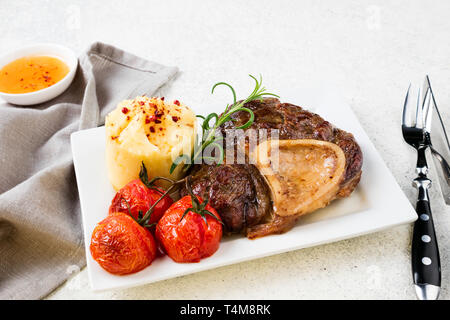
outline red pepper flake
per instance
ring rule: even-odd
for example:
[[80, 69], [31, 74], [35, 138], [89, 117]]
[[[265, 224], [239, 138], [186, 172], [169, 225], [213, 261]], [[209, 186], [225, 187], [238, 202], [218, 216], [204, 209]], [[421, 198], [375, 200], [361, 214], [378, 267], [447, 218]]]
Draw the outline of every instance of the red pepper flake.
[[152, 121], [155, 121], [156, 117], [154, 115], [150, 116], [147, 115], [145, 121], [146, 124], [148, 124]]
[[180, 102], [177, 100], [176, 99], [173, 103], [178, 106], [180, 106]]
[[20, 81], [23, 81], [25, 79], [21, 78]]
[[157, 118], [161, 118], [162, 116], [163, 114], [164, 116], [164, 112], [157, 109], [156, 109], [154, 113], [154, 116]]
[[122, 109], [122, 113], [127, 114], [129, 111], [129, 109], [125, 107]]
[[161, 97], [161, 100], [164, 101], [164, 97]]
[[163, 128], [161, 127], [160, 126], [159, 131], [163, 131]]
[[127, 116], [127, 121], [131, 120], [130, 119], [130, 116]]
[[146, 137], [149, 137], [149, 134], [146, 134]]
[[139, 105], [143, 106], [145, 104], [144, 101], [139, 101], [139, 103], [138, 101]]
[[172, 116], [172, 120], [175, 122], [176, 122], [180, 119], [176, 116]]
[[149, 106], [155, 108], [157, 107], [156, 104], [152, 103], [150, 103]]
[[161, 121], [159, 120], [155, 120], [156, 125], [157, 124], [161, 123]]
[[114, 140], [118, 138], [118, 136], [111, 136], [111, 139]]
[[150, 132], [155, 133], [155, 128], [154, 127], [150, 127]]

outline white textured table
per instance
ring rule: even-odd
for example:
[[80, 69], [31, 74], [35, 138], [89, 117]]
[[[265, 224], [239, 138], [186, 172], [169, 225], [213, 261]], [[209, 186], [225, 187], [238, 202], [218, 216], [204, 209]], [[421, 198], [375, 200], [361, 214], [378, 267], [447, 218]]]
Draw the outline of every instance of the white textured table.
[[[426, 73], [430, 75], [444, 119], [450, 126], [450, 18], [450, 2], [445, 0], [429, 2], [406, 0], [392, 2], [372, 0], [368, 1], [234, 1], [98, 1], [94, 2], [80, 1], [37, 2], [1, 0], [0, 29], [2, 36], [0, 51], [37, 41], [59, 42], [80, 52], [92, 42], [97, 40], [113, 44], [143, 57], [168, 65], [176, 65], [183, 72], [165, 93], [178, 96], [191, 105], [229, 97], [224, 95], [209, 96], [210, 85], [217, 81], [228, 81], [239, 87], [250, 88], [247, 73], [263, 74], [267, 87], [296, 85], [300, 86], [323, 79], [335, 83], [347, 100], [409, 199], [415, 202], [416, 192], [411, 186], [415, 161], [413, 150], [402, 141], [399, 124], [401, 109], [406, 89], [410, 81], [420, 81]], [[320, 298], [383, 299], [414, 299], [415, 295], [411, 284], [410, 255], [411, 226], [406, 225], [378, 233], [336, 243], [297, 251], [199, 273], [132, 289], [93, 293], [89, 288], [86, 269], [76, 274], [48, 298], [55, 299], [123, 298], [128, 299], [316, 299]], [[441, 298], [450, 299], [450, 208], [445, 207], [436, 183], [432, 189], [432, 205], [440, 247], [443, 279]]]

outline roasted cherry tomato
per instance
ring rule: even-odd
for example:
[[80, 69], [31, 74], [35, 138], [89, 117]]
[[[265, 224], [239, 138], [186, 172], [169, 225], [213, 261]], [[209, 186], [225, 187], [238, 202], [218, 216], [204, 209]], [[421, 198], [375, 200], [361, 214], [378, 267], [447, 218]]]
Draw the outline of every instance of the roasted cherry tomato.
[[[130, 182], [116, 193], [115, 197], [113, 199], [109, 209], [109, 213], [120, 212], [129, 213], [136, 219], [138, 219], [139, 211], [144, 215], [155, 202], [162, 196], [164, 191], [160, 189], [157, 190], [148, 188], [139, 178]], [[150, 224], [158, 222], [166, 210], [171, 206], [173, 202], [170, 196], [165, 196], [155, 207], [151, 215], [149, 223]]]
[[[168, 256], [177, 262], [198, 262], [200, 259], [208, 257], [215, 253], [218, 249], [222, 235], [222, 225], [220, 217], [214, 208], [208, 204], [204, 209], [216, 217], [206, 214], [199, 214], [190, 210], [183, 218], [183, 215], [188, 208], [193, 208], [190, 196], [185, 196], [173, 204], [165, 213], [156, 226], [156, 234], [157, 239], [162, 245]], [[203, 202], [201, 198], [198, 198], [199, 205]]]
[[109, 215], [97, 225], [93, 232], [91, 240], [90, 249], [92, 257], [98, 262], [101, 267], [112, 274], [123, 275], [137, 272], [150, 265], [157, 255], [157, 248], [155, 240], [153, 236], [148, 229], [141, 226], [127, 214], [117, 212]]

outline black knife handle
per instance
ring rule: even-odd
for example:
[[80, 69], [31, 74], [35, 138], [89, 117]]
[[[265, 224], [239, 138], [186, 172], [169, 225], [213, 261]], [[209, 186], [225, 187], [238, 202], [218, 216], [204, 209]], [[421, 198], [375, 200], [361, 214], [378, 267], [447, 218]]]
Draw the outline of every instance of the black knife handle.
[[418, 217], [414, 225], [412, 248], [412, 267], [414, 283], [417, 284], [429, 284], [437, 286], [440, 286], [441, 282], [441, 272], [439, 252], [431, 211], [430, 204], [428, 200], [428, 192], [426, 187], [419, 187], [419, 200], [417, 201], [416, 210]]

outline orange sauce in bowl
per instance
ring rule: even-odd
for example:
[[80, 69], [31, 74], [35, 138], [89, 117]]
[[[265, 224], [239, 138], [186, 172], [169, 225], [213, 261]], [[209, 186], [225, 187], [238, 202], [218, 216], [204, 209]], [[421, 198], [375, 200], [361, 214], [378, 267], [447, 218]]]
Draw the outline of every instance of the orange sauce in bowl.
[[4, 66], [0, 71], [0, 92], [14, 94], [27, 93], [37, 91], [51, 86], [64, 78], [69, 73], [69, 67], [63, 61], [58, 58], [49, 56], [30, 56], [17, 59]]

